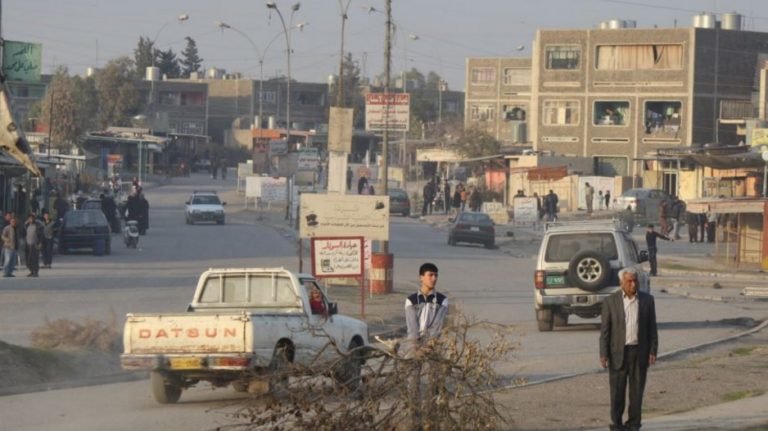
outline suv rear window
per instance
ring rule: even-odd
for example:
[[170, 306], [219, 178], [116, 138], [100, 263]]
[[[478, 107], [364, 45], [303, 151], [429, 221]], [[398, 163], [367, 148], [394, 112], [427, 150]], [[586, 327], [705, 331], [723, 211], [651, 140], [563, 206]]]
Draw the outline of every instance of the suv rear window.
[[585, 233], [581, 234], [573, 234], [553, 235], [549, 238], [545, 255], [546, 262], [567, 262], [578, 253], [586, 250], [599, 252], [609, 260], [613, 260], [618, 259], [617, 247], [614, 240], [614, 236], [610, 233]]

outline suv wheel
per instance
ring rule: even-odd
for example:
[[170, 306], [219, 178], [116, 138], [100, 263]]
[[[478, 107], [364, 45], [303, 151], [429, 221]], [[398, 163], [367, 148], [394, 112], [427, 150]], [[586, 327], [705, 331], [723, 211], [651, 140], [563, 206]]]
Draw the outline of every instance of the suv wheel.
[[536, 310], [536, 314], [539, 332], [548, 332], [553, 330], [554, 324], [554, 315], [552, 309], [542, 309], [540, 310]]
[[600, 253], [593, 251], [584, 251], [575, 255], [571, 260], [569, 264], [568, 274], [573, 284], [578, 287], [590, 291], [595, 291], [605, 286], [610, 277], [610, 273], [611, 269], [606, 258]]
[[553, 322], [555, 327], [564, 327], [568, 325], [568, 321], [569, 315], [568, 313], [561, 311], [557, 311], [559, 312], [553, 313]]

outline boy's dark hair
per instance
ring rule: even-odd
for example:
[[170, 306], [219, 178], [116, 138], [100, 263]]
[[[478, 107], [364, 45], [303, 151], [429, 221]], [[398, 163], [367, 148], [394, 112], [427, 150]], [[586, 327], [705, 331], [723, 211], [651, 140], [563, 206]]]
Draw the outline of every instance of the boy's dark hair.
[[648, 224], [647, 227], [650, 228], [654, 228], [654, 225], [652, 224]]
[[438, 273], [438, 269], [436, 265], [432, 263], [425, 263], [420, 266], [419, 271], [419, 276], [423, 275], [427, 272], [433, 272], [436, 274]]

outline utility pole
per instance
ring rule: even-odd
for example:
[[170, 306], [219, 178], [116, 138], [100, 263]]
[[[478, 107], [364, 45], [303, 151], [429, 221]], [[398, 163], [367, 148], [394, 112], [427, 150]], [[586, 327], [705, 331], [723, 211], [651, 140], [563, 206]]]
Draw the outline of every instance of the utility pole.
[[[388, 161], [389, 127], [390, 99], [389, 99], [391, 72], [391, 41], [392, 19], [392, 0], [386, 0], [386, 21], [385, 44], [385, 84], [384, 91], [386, 100], [385, 107], [385, 127], [383, 132], [382, 149], [382, 176], [381, 174], [382, 183], [379, 188], [379, 195], [388, 195]], [[388, 253], [388, 241], [382, 241], [381, 246], [381, 253]]]

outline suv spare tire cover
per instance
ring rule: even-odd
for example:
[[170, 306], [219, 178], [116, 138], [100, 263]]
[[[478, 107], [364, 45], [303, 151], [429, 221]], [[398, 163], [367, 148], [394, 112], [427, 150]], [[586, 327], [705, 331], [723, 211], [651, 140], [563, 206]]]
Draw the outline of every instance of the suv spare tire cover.
[[568, 276], [571, 284], [588, 291], [595, 291], [605, 287], [610, 278], [611, 270], [608, 260], [599, 252], [587, 250], [576, 254], [569, 262]]

